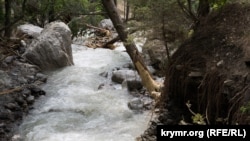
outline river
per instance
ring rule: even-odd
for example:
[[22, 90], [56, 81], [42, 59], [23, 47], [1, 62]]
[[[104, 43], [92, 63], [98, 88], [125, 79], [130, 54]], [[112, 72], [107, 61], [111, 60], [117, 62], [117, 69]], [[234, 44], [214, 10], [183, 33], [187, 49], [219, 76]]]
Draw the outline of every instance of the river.
[[[135, 113], [128, 108], [127, 104], [133, 97], [128, 93], [127, 89], [117, 85], [110, 86], [111, 82], [110, 78], [112, 69], [119, 67], [130, 62], [130, 59], [126, 52], [120, 50], [98, 49], [93, 49], [78, 45], [72, 44], [73, 56], [75, 65], [71, 66], [49, 73], [49, 78], [46, 84], [42, 88], [46, 91], [46, 95], [38, 99], [34, 104], [34, 108], [27, 117], [25, 117], [19, 128], [19, 133], [23, 141], [134, 141], [136, 137], [140, 136], [144, 131], [146, 129], [151, 116], [150, 111], [145, 111], [142, 113]], [[100, 75], [102, 73], [108, 73], [108, 79]], [[105, 84], [104, 89], [98, 89], [100, 84]]]

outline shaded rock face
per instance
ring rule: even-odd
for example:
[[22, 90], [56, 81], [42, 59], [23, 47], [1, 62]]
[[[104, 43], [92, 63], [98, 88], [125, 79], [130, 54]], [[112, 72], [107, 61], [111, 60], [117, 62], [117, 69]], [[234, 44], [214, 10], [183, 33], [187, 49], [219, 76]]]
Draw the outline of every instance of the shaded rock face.
[[65, 23], [61, 22], [52, 22], [45, 26], [40, 35], [35, 39], [34, 39], [28, 47], [23, 55], [25, 58], [34, 64], [38, 65], [42, 70], [51, 70], [71, 65], [73, 65], [73, 61], [71, 43], [72, 43], [71, 38], [71, 32], [69, 28]]

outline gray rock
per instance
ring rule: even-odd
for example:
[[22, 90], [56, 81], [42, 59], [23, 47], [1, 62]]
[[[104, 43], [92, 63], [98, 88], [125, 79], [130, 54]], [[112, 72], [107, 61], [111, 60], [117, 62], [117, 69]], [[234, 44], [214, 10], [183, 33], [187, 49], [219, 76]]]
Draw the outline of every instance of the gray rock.
[[35, 99], [35, 97], [31, 95], [29, 96], [28, 96], [26, 100], [28, 104], [30, 104], [34, 103]]
[[111, 20], [109, 19], [105, 19], [101, 20], [101, 21], [98, 26], [101, 28], [108, 29], [109, 30], [113, 30], [114, 28], [114, 26]]
[[54, 22], [47, 24], [40, 34], [37, 38], [38, 39], [34, 39], [28, 47], [23, 55], [26, 59], [37, 65], [43, 70], [51, 70], [71, 65], [73, 65], [73, 61], [71, 43], [72, 43], [71, 38], [71, 32], [69, 28], [65, 23], [61, 22]]
[[14, 103], [7, 103], [5, 106], [5, 108], [10, 110], [14, 110], [18, 109], [18, 106]]
[[32, 24], [23, 24], [25, 25], [21, 25], [17, 27], [17, 33], [20, 34], [26, 34], [34, 38], [38, 37], [43, 29], [43, 28], [36, 26]]
[[135, 98], [133, 99], [128, 103], [128, 107], [132, 110], [142, 110], [143, 108], [143, 101], [139, 98]]
[[108, 72], [103, 72], [99, 74], [101, 76], [107, 78], [108, 76]]
[[22, 94], [26, 97], [27, 97], [31, 94], [31, 90], [26, 88], [24, 90], [23, 88]]
[[111, 79], [113, 79], [111, 80], [120, 84], [125, 80], [132, 80], [132, 79], [136, 80], [140, 80], [140, 78], [137, 72], [132, 70], [115, 70], [117, 71], [113, 71]]
[[8, 87], [11, 86], [11, 79], [8, 75], [7, 72], [0, 70], [0, 88]]
[[37, 73], [36, 75], [36, 79], [42, 82], [46, 82], [48, 77], [47, 75], [41, 73]]
[[134, 79], [128, 79], [124, 81], [127, 81], [127, 86], [128, 90], [138, 90], [142, 88], [143, 86], [141, 80], [142, 79], [136, 79], [132, 78]]
[[14, 60], [15, 56], [10, 56], [6, 57], [4, 61], [5, 61], [5, 63], [9, 64]]

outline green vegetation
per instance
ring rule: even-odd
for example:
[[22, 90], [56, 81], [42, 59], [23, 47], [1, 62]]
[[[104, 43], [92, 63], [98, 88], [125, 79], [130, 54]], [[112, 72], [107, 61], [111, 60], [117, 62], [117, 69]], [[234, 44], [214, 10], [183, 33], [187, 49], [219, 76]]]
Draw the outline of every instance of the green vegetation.
[[[13, 28], [17, 25], [28, 22], [29, 23], [42, 27], [46, 24], [53, 21], [59, 20], [68, 23], [72, 22], [72, 21], [88, 23], [93, 25], [97, 25], [104, 16], [103, 8], [99, 0], [72, 0], [70, 1], [62, 0], [14, 0], [16, 1], [9, 0], [0, 0], [0, 7], [2, 7], [0, 13], [0, 28], [2, 33], [7, 32], [12, 32], [10, 31], [6, 31], [7, 27]], [[70, 26], [73, 32], [75, 32], [79, 29], [83, 28], [83, 24], [80, 26], [74, 26], [76, 24], [72, 24], [73, 26]], [[5, 7], [6, 3], [9, 3], [9, 7], [12, 11], [10, 15], [7, 15], [5, 9], [9, 9]], [[3, 19], [7, 16], [11, 19], [8, 21]], [[79, 17], [82, 17], [80, 21], [76, 21], [77, 17], [79, 20]], [[74, 35], [77, 33], [73, 33]]]

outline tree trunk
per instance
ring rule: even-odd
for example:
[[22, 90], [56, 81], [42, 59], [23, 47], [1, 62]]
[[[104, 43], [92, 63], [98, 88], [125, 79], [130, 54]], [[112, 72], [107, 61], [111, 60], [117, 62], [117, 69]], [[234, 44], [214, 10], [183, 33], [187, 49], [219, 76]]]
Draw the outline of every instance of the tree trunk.
[[135, 67], [142, 80], [142, 83], [144, 86], [154, 98], [158, 98], [160, 96], [160, 92], [161, 88], [162, 85], [158, 83], [153, 79], [151, 74], [144, 63], [143, 59], [140, 54], [134, 42], [130, 40], [128, 40], [128, 34], [125, 29], [125, 27], [117, 10], [113, 0], [102, 0], [102, 4], [103, 4], [109, 16], [113, 23], [122, 42], [123, 42], [127, 52], [132, 60]]
[[125, 21], [127, 22], [129, 18], [130, 9], [129, 2], [128, 0], [127, 0], [126, 7], [126, 14]]
[[197, 10], [198, 14], [198, 17], [203, 17], [207, 16], [210, 10], [210, 8], [209, 1], [207, 0], [199, 0], [198, 12]]
[[11, 28], [10, 24], [11, 20], [11, 0], [5, 0], [5, 29], [4, 36], [8, 38], [11, 36]]
[[49, 19], [48, 17], [49, 22], [53, 22], [55, 19], [55, 0], [50, 0], [49, 3], [49, 13], [48, 11]]

